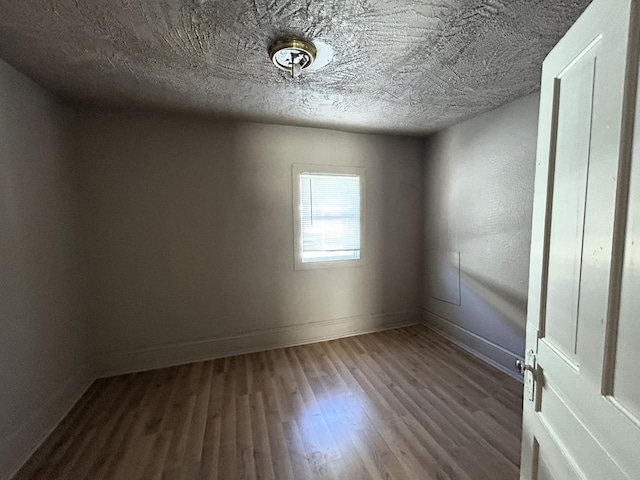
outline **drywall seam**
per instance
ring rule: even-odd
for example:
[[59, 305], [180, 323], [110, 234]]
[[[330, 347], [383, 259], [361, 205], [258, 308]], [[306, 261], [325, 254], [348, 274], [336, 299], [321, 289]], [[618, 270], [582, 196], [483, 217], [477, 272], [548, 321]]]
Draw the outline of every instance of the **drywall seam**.
[[21, 428], [6, 439], [0, 450], [0, 480], [8, 480], [16, 474], [68, 414], [88, 389], [95, 379], [89, 368], [84, 367], [79, 370], [43, 405], [25, 422]]
[[523, 357], [453, 323], [438, 315], [423, 309], [423, 324], [433, 331], [448, 339], [469, 353], [486, 363], [522, 383], [524, 379], [514, 369], [514, 365], [516, 358], [523, 360]]
[[393, 312], [358, 316], [252, 331], [241, 334], [227, 335], [191, 342], [183, 342], [142, 349], [107, 353], [95, 355], [93, 359], [95, 375], [99, 378], [172, 366], [230, 356], [324, 341], [414, 325], [420, 323], [420, 309], [412, 309]]

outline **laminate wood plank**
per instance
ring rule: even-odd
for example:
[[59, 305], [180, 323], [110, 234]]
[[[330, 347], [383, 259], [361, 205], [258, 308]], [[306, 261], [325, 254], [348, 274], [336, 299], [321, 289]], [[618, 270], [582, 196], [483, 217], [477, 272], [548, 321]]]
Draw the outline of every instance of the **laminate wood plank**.
[[274, 462], [271, 455], [271, 450], [264, 407], [263, 392], [257, 391], [250, 395], [250, 411], [249, 416], [254, 439], [253, 448], [254, 446], [253, 454], [255, 469], [255, 475], [257, 480], [275, 480], [276, 478], [274, 471]]
[[306, 455], [302, 441], [299, 434], [299, 430], [295, 420], [284, 421], [282, 425], [288, 455], [292, 468], [294, 478], [310, 479], [316, 476], [312, 473], [312, 465]]
[[[365, 353], [356, 343], [353, 349], [342, 350], [344, 346], [342, 342], [332, 345], [340, 357], [352, 365], [350, 372], [359, 384], [363, 392], [359, 398], [367, 406], [364, 410], [379, 432], [386, 440], [390, 448], [403, 467], [410, 475], [416, 478], [435, 478], [429, 471], [429, 465], [424, 465], [423, 461], [412, 452], [408, 439], [398, 432], [398, 414], [394, 413], [394, 407], [388, 403], [388, 399], [393, 398], [397, 403], [396, 399], [372, 372], [365, 373], [355, 366], [364, 357]], [[353, 357], [347, 354], [347, 350], [352, 352]], [[361, 364], [362, 368], [367, 371], [366, 366]]]
[[162, 375], [156, 383], [152, 384], [153, 396], [154, 400], [153, 404], [154, 406], [147, 419], [145, 431], [146, 434], [158, 433], [162, 429], [166, 429], [166, 421], [164, 425], [162, 420], [170, 418], [164, 413], [168, 411], [170, 404], [170, 399], [173, 391], [177, 386], [179, 370], [178, 366], [177, 367], [161, 369]]
[[291, 480], [295, 479], [291, 458], [287, 448], [283, 425], [281, 422], [267, 422], [267, 429], [272, 461], [272, 466], [277, 480]]
[[178, 390], [181, 393], [175, 397], [173, 405], [174, 409], [173, 414], [175, 421], [170, 428], [174, 429], [174, 439], [172, 440], [167, 459], [168, 463], [180, 465], [186, 462], [185, 457], [190, 430], [191, 425], [195, 409], [198, 392], [203, 386], [200, 382], [201, 373], [203, 369], [203, 362], [191, 364], [186, 371], [182, 385]]
[[[121, 388], [111, 392], [109, 396], [105, 398], [105, 404], [108, 408], [107, 412], [100, 424], [99, 430], [96, 434], [97, 441], [89, 445], [90, 453], [77, 475], [83, 475], [77, 478], [103, 478], [113, 465], [112, 461], [118, 438], [118, 433], [128, 425], [127, 420], [135, 413], [130, 407], [129, 399], [136, 389], [135, 375], [127, 375], [118, 378], [122, 383]], [[138, 382], [138, 387], [142, 389], [147, 383]], [[90, 423], [95, 417], [85, 419]], [[100, 415], [101, 411], [96, 409], [96, 414]], [[81, 431], [77, 436], [82, 436]]]
[[236, 475], [236, 419], [237, 415], [236, 411], [237, 397], [236, 391], [235, 362], [230, 361], [225, 363], [225, 372], [224, 376], [225, 388], [222, 405], [220, 441], [219, 451], [217, 453], [219, 459], [218, 466], [218, 479], [234, 478]]
[[204, 439], [206, 431], [208, 411], [210, 401], [212, 378], [213, 362], [204, 362], [199, 379], [193, 387], [193, 393], [195, 397], [195, 403], [187, 436], [186, 437], [186, 449], [184, 457], [187, 462], [199, 463], [202, 459], [202, 452], [204, 445]]
[[[382, 438], [362, 414], [358, 399], [338, 391], [332, 390], [325, 378], [317, 377], [310, 379], [314, 391], [317, 397], [325, 400], [320, 403], [324, 415], [342, 452], [342, 457], [345, 463], [357, 465], [352, 469], [351, 474], [373, 479], [402, 478], [402, 468]], [[367, 475], [363, 475], [366, 470]]]
[[292, 350], [289, 356], [292, 372], [300, 393], [300, 397], [303, 403], [303, 415], [298, 423], [302, 426], [304, 435], [303, 440], [307, 446], [311, 456], [318, 462], [331, 462], [341, 458], [341, 454], [338, 448], [313, 391], [310, 386], [307, 376], [298, 360], [295, 350]]
[[249, 361], [248, 363], [252, 365], [252, 369], [248, 389], [250, 394], [253, 394], [264, 391], [263, 381], [265, 372], [267, 368], [267, 364], [263, 355], [260, 355], [264, 352], [260, 352], [248, 355]]
[[[459, 410], [455, 414], [451, 415], [452, 422], [446, 430], [450, 435], [456, 431], [454, 427], [455, 423], [459, 423], [459, 415], [466, 415], [467, 422], [461, 427], [459, 427], [467, 438], [473, 438], [475, 435], [475, 430], [464, 427], [474, 423], [473, 426], [476, 430], [483, 428], [482, 423], [473, 420], [477, 418], [478, 409], [475, 405], [473, 409], [467, 408], [458, 401], [454, 402], [449, 401], [448, 404], [465, 407], [463, 412]], [[511, 461], [514, 457], [519, 458], [519, 440], [514, 438], [512, 443], [510, 443], [511, 439], [504, 435], [495, 435], [495, 430], [499, 430], [499, 425], [494, 429], [483, 429], [488, 433], [494, 433], [491, 438], [496, 442], [502, 442], [502, 446], [501, 451], [511, 455]], [[390, 359], [386, 362], [378, 362], [397, 381], [402, 382], [402, 374], [399, 363]], [[400, 394], [404, 395], [406, 391], [413, 399], [420, 403], [420, 398], [414, 394], [421, 391], [412, 389], [410, 385], [400, 385], [404, 388], [399, 389]], [[436, 411], [441, 412], [447, 412], [449, 407], [442, 404], [436, 407]], [[426, 382], [421, 382], [418, 378], [413, 386], [420, 387], [424, 387]], [[418, 409], [414, 409], [412, 413], [419, 419], [423, 417]], [[447, 389], [443, 391], [448, 395], [456, 390], [454, 389]], [[474, 412], [474, 417], [467, 416], [469, 411]], [[475, 440], [481, 443], [484, 441], [481, 437]], [[515, 445], [515, 449], [511, 446]], [[429, 399], [425, 398], [426, 402]]]
[[134, 436], [135, 448], [128, 448], [124, 450], [124, 454], [115, 471], [113, 478], [119, 480], [138, 479], [142, 477], [146, 465], [149, 461], [155, 445], [156, 438], [156, 434], [142, 436]]
[[237, 462], [236, 471], [236, 477], [239, 480], [256, 480], [253, 441], [253, 435], [251, 423], [250, 399], [248, 393], [240, 395], [237, 400], [237, 416], [236, 457]]
[[97, 380], [16, 476], [16, 480], [106, 479], [149, 480], [304, 480], [308, 479], [397, 480], [509, 480], [518, 478], [521, 428], [522, 385], [482, 362], [422, 325], [307, 345], [272, 350]]
[[[148, 437], [155, 437], [153, 447], [149, 457], [150, 461], [146, 463], [140, 477], [141, 480], [161, 480], [164, 468], [165, 461], [170, 444], [171, 439], [173, 435], [173, 431], [164, 431], [157, 434], [152, 434]], [[79, 477], [82, 478], [89, 478], [87, 477]]]

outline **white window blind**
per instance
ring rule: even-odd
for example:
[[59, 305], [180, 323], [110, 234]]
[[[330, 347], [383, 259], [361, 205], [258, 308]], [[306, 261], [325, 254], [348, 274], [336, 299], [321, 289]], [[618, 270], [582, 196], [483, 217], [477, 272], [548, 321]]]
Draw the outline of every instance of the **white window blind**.
[[301, 173], [300, 178], [302, 253], [302, 262], [315, 262], [345, 260], [358, 260], [360, 256], [361, 241], [360, 222], [360, 177], [356, 175], [350, 175], [315, 173]]

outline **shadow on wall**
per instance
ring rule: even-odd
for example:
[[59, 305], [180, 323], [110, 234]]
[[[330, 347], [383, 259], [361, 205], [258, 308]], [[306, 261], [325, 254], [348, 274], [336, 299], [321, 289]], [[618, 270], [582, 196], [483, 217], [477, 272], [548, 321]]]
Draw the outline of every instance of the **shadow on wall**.
[[86, 380], [84, 338], [78, 293], [79, 279], [78, 234], [73, 172], [69, 168], [71, 155], [70, 112], [58, 104], [56, 100], [0, 59], [0, 479], [17, 468], [38, 441], [46, 435], [59, 419], [61, 407]]
[[81, 142], [86, 155], [99, 155], [89, 168], [83, 169], [83, 198], [87, 200], [83, 221], [87, 242], [94, 253], [91, 277], [98, 283], [90, 291], [96, 345], [99, 350], [123, 349], [203, 338], [258, 327], [272, 327], [271, 318], [260, 317], [260, 312], [277, 312], [275, 318], [282, 318], [280, 292], [287, 287], [278, 271], [291, 266], [292, 258], [281, 256], [282, 246], [292, 243], [286, 232], [292, 229], [277, 206], [288, 204], [286, 185], [275, 185], [273, 168], [269, 162], [258, 162], [248, 154], [244, 135], [234, 124], [210, 123], [139, 114], [123, 116], [96, 115], [93, 120], [88, 142]]
[[526, 289], [523, 291], [515, 286], [507, 286], [504, 282], [470, 269], [465, 261], [465, 253], [442, 251], [428, 251], [425, 276], [426, 281], [425, 290], [427, 310], [452, 323], [503, 347], [520, 356], [524, 350], [524, 332], [526, 320], [527, 300]]
[[[382, 155], [380, 162], [380, 172], [369, 190], [368, 200], [379, 214], [369, 220], [375, 227], [369, 234], [369, 242], [373, 242], [378, 254], [375, 276], [378, 280], [377, 294], [383, 307], [389, 312], [415, 308], [419, 310], [421, 293], [422, 285], [423, 247], [424, 239], [421, 221], [415, 222], [416, 218], [421, 219], [423, 214], [424, 191], [421, 181], [424, 165], [420, 157], [421, 150], [415, 158], [403, 158], [400, 149], [391, 142], [378, 147], [377, 152]], [[413, 179], [413, 173], [421, 176]]]
[[[439, 301], [426, 292], [424, 305], [429, 311], [501, 348], [519, 355], [524, 351], [525, 337], [532, 206], [536, 151], [539, 96], [535, 93], [438, 133], [427, 140], [425, 154], [426, 164], [425, 187], [427, 198], [425, 205], [425, 241], [428, 248], [460, 251], [460, 306]], [[446, 286], [446, 277], [436, 270], [437, 281]], [[437, 264], [427, 259], [426, 272]]]
[[472, 276], [467, 272], [463, 272], [461, 281], [464, 294], [477, 312], [479, 317], [487, 318], [486, 324], [491, 332], [489, 339], [495, 343], [520, 356], [524, 356], [525, 346], [525, 340], [527, 301], [526, 295], [519, 294], [514, 290], [503, 286], [486, 278], [482, 279]]
[[520, 330], [522, 330], [522, 317], [526, 317], [527, 307], [527, 295], [501, 284], [493, 279], [476, 272], [472, 272], [464, 269], [461, 273], [461, 282], [462, 288], [466, 290], [467, 294], [472, 293], [477, 297], [483, 299], [485, 303]]

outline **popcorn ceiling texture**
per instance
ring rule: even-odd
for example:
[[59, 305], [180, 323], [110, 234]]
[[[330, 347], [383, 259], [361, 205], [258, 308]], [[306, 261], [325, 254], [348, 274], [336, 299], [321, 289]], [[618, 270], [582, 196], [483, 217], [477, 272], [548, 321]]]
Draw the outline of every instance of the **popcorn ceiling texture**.
[[[196, 112], [258, 121], [323, 126], [354, 130], [424, 134], [495, 108], [537, 89], [543, 59], [588, 4], [589, 0], [329, 0], [325, 1], [261, 0], [46, 0], [2, 0], [0, 19], [0, 56], [71, 104]], [[337, 52], [334, 61], [320, 72], [307, 72], [294, 82], [270, 63], [266, 50], [273, 40], [290, 35], [326, 42]]]

